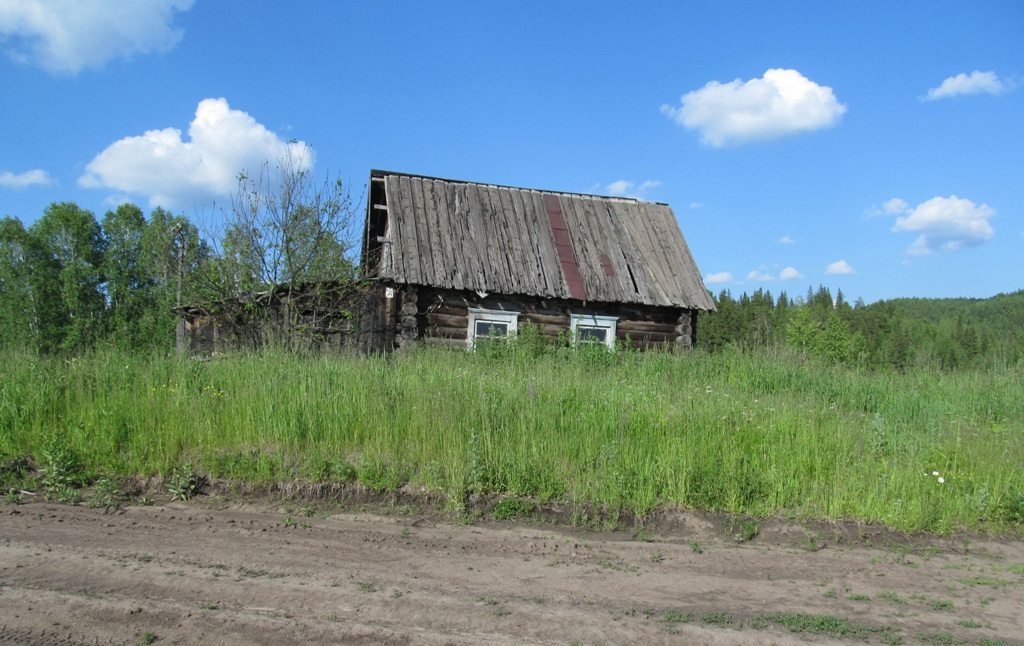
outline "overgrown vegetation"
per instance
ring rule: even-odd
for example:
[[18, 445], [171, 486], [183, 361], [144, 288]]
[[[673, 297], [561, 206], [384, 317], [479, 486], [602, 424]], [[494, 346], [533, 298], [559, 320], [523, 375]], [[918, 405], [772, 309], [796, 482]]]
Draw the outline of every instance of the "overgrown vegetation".
[[[205, 362], [105, 349], [68, 359], [7, 352], [0, 361], [0, 464], [34, 464], [41, 490], [52, 497], [66, 497], [99, 475], [163, 475], [174, 497], [198, 494], [203, 477], [258, 482], [291, 480], [358, 481], [377, 490], [393, 491], [410, 483], [445, 496], [456, 510], [472, 496], [507, 500], [494, 509], [499, 517], [523, 516], [536, 504], [557, 503], [581, 509], [581, 519], [641, 518], [662, 504], [729, 511], [750, 519], [771, 514], [878, 521], [900, 529], [946, 532], [962, 528], [1020, 531], [1024, 482], [1024, 378], [1020, 367], [938, 371], [874, 371], [815, 361], [792, 349], [745, 351], [727, 347], [715, 353], [576, 353], [567, 348], [514, 343], [486, 353], [428, 350], [385, 358], [316, 356], [268, 350]], [[734, 529], [739, 541], [756, 535], [756, 520], [743, 520]], [[13, 467], [4, 480], [26, 483]]]
[[867, 304], [860, 300], [851, 305], [839, 289], [835, 296], [823, 286], [794, 301], [785, 291], [776, 298], [762, 289], [735, 299], [727, 290], [713, 297], [719, 312], [700, 316], [698, 342], [701, 347], [713, 351], [732, 346], [748, 349], [790, 346], [806, 356], [841, 365], [879, 369], [937, 369], [947, 371], [972, 368], [1013, 366], [1024, 362], [1024, 290], [985, 299], [898, 299]]
[[307, 160], [285, 156], [273, 168], [266, 163], [251, 177], [242, 172], [231, 207], [216, 218], [223, 226], [205, 231], [187, 218], [156, 207], [147, 220], [139, 207], [125, 202], [101, 218], [71, 202], [53, 203], [28, 227], [14, 217], [0, 218], [0, 349], [69, 356], [86, 350], [110, 346], [132, 351], [174, 348], [177, 306], [196, 306], [232, 321], [259, 320], [280, 341], [294, 321], [263, 316], [253, 302], [259, 293], [298, 291], [311, 300], [353, 290], [357, 285], [354, 257], [360, 213], [358, 202], [339, 180], [317, 183], [307, 169]]

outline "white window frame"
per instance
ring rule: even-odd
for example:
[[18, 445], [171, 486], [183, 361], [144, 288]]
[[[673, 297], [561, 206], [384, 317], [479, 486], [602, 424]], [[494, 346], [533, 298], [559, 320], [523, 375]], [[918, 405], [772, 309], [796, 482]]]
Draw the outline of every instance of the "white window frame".
[[617, 321], [617, 317], [592, 315], [572, 314], [571, 316], [570, 327], [573, 344], [578, 346], [579, 340], [578, 331], [580, 327], [602, 329], [606, 331], [604, 343], [610, 350], [614, 350], [616, 341]]
[[469, 324], [467, 334], [467, 347], [471, 350], [475, 348], [477, 323], [479, 322], [506, 325], [508, 332], [505, 338], [510, 339], [518, 334], [518, 312], [501, 310], [492, 310], [477, 308], [469, 308]]

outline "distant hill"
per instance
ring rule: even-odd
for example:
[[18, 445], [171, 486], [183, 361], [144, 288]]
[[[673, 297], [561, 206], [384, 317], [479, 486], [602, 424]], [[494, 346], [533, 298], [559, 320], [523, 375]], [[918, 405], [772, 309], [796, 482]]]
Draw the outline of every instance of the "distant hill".
[[902, 298], [883, 301], [881, 303], [892, 307], [892, 311], [898, 318], [908, 321], [916, 320], [938, 323], [942, 321], [962, 319], [963, 323], [986, 328], [994, 332], [1021, 332], [1024, 328], [1024, 289], [1007, 294], [1000, 294], [986, 299], [964, 298]]

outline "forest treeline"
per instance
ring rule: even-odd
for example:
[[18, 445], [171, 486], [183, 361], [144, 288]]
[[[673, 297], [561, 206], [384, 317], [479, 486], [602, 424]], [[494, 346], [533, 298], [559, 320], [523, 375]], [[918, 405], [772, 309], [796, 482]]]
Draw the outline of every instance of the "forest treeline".
[[[349, 195], [339, 184], [312, 185], [302, 173], [286, 174], [274, 191], [268, 191], [266, 178], [240, 178], [240, 189], [220, 235], [204, 234], [186, 217], [155, 207], [147, 218], [139, 207], [125, 203], [100, 218], [71, 202], [52, 203], [30, 227], [10, 216], [0, 220], [0, 349], [27, 350], [43, 354], [72, 353], [105, 345], [133, 350], [174, 349], [175, 306], [231, 301], [245, 293], [292, 283], [356, 278], [358, 272], [351, 258], [355, 226], [361, 223]], [[732, 346], [744, 349], [786, 346], [828, 362], [876, 368], [936, 368], [945, 370], [1024, 363], [1024, 290], [985, 299], [897, 299], [867, 304], [860, 300], [850, 304], [843, 293], [821, 286], [798, 297], [761, 290], [735, 297], [727, 290], [713, 296], [718, 312], [699, 316], [697, 347], [713, 352]]]
[[698, 346], [714, 352], [733, 345], [742, 348], [790, 346], [805, 354], [830, 362], [876, 368], [888, 367], [902, 370], [914, 367], [948, 370], [976, 367], [998, 367], [1024, 363], [1024, 290], [983, 299], [955, 298], [901, 298], [866, 304], [860, 298], [851, 305], [840, 289], [834, 294], [826, 287], [820, 286], [795, 299], [783, 291], [775, 298], [770, 291], [758, 289], [751, 296], [745, 293], [735, 299], [727, 289], [712, 297], [718, 309], [717, 313], [700, 316], [698, 327]]

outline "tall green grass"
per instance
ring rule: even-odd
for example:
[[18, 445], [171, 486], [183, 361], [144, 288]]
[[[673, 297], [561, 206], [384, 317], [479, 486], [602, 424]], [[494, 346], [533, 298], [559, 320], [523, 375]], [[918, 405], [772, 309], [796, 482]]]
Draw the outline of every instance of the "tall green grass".
[[1021, 370], [908, 373], [858, 371], [808, 362], [788, 353], [693, 352], [688, 354], [543, 351], [526, 346], [471, 353], [433, 349], [385, 358], [311, 357], [272, 351], [235, 355], [207, 362], [99, 351], [71, 360], [8, 354], [0, 359], [0, 454], [42, 460], [44, 449], [59, 441], [92, 473], [165, 474], [187, 461], [213, 477], [262, 482], [295, 479], [358, 480], [382, 490], [410, 484], [446, 494], [455, 505], [474, 494], [505, 494], [578, 504], [642, 517], [662, 504], [754, 514], [876, 521], [904, 530], [1004, 529], [1024, 519], [1024, 382]]

